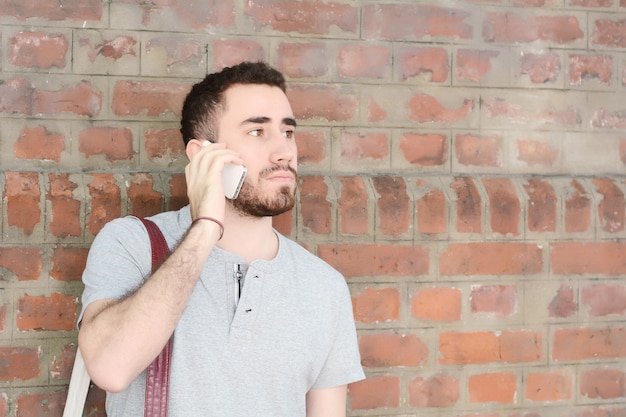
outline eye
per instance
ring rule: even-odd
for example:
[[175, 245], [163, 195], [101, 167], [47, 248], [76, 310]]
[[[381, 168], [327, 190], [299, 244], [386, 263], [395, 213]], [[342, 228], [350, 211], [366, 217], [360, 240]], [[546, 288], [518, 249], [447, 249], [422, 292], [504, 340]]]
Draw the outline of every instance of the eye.
[[290, 139], [294, 138], [295, 134], [295, 131], [291, 129], [287, 130], [286, 129], [283, 133], [285, 137]]
[[263, 129], [261, 128], [256, 128], [258, 129], [254, 129], [248, 132], [249, 135], [256, 137], [261, 137], [263, 134]]

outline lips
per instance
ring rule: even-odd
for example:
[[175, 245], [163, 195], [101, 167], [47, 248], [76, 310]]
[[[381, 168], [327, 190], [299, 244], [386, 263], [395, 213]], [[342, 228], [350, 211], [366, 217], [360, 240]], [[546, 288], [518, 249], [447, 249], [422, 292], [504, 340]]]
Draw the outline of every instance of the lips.
[[293, 173], [289, 171], [275, 171], [266, 177], [267, 180], [289, 182], [293, 182], [295, 178]]

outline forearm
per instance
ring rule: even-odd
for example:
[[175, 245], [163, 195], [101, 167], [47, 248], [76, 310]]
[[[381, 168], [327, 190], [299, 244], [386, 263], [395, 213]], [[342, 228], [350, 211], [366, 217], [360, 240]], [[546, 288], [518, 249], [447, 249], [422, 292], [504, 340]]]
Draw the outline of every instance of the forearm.
[[180, 244], [153, 275], [136, 291], [123, 299], [92, 303], [87, 309], [82, 320], [79, 336], [79, 345], [91, 377], [96, 384], [109, 391], [118, 391], [123, 389], [143, 371], [158, 354], [174, 330], [200, 275], [201, 270], [219, 235], [219, 229], [209, 222], [199, 222], [192, 226]]

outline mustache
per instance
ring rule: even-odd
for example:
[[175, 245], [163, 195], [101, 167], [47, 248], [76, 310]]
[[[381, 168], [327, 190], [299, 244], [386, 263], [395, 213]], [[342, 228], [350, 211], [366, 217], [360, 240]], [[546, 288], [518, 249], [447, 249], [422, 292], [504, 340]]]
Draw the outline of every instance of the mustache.
[[292, 167], [288, 165], [274, 165], [276, 166], [269, 167], [262, 170], [259, 176], [260, 177], [262, 178], [270, 175], [275, 172], [280, 171], [288, 171], [293, 174], [296, 179], [297, 179], [298, 175], [296, 170]]

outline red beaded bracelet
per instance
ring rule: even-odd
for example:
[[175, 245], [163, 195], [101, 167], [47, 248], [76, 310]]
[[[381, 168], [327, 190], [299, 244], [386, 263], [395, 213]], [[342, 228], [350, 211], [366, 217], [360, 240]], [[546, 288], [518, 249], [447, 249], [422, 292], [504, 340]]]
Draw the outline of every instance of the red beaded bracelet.
[[197, 218], [192, 221], [192, 225], [198, 221], [201, 220], [208, 220], [213, 222], [217, 224], [220, 228], [220, 235], [218, 241], [219, 239], [220, 241], [223, 236], [224, 232], [224, 227], [222, 223], [218, 220], [214, 218], [206, 216], [202, 216]]

